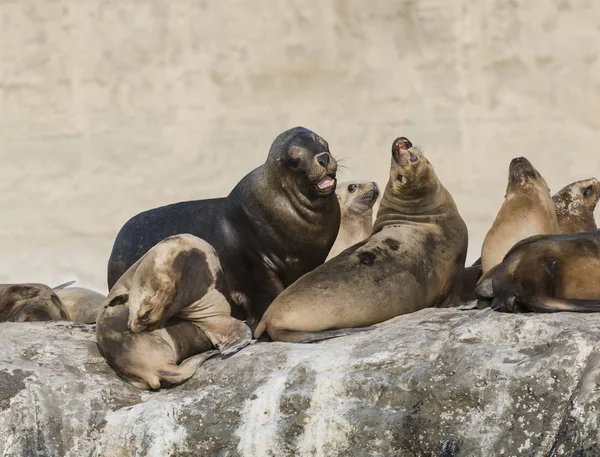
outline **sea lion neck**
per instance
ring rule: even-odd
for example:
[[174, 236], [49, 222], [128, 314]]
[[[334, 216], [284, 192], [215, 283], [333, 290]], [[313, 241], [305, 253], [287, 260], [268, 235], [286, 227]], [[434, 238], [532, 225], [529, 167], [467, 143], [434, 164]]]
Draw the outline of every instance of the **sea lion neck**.
[[[247, 218], [251, 218], [265, 223], [265, 227], [286, 227], [277, 235], [286, 239], [302, 238], [302, 240], [312, 237], [321, 238], [320, 232], [327, 229], [336, 219], [339, 226], [340, 211], [335, 193], [324, 197], [309, 197], [301, 192], [296, 186], [291, 185], [276, 174], [278, 171], [266, 164], [255, 169], [240, 181], [228, 198]], [[323, 218], [323, 214], [331, 214], [331, 218]], [[293, 226], [297, 228], [292, 231], [286, 229]], [[289, 224], [280, 225], [284, 219]]]
[[380, 206], [373, 229], [373, 233], [379, 231], [386, 226], [416, 223], [431, 219], [432, 217], [441, 216], [446, 213], [446, 206], [450, 203], [454, 205], [452, 198], [446, 189], [445, 189], [437, 179], [435, 187], [425, 194], [414, 198], [403, 199], [393, 193], [391, 183], [388, 181], [384, 194], [381, 200]]

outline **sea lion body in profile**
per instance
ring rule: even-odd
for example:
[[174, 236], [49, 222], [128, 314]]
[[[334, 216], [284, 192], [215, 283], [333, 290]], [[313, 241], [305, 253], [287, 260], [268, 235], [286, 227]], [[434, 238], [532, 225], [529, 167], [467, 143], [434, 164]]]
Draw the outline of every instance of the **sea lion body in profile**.
[[153, 246], [164, 238], [181, 233], [189, 233], [209, 242], [217, 250], [231, 296], [233, 316], [245, 319], [251, 327], [255, 325], [274, 298], [285, 288], [301, 276], [324, 262], [337, 236], [340, 223], [339, 205], [335, 195], [337, 163], [330, 153], [327, 142], [310, 130], [298, 126], [281, 134], [274, 140], [265, 163], [244, 177], [226, 198], [177, 203], [141, 213], [129, 220], [120, 231], [114, 244], [108, 266], [108, 283], [110, 289], [125, 271]]
[[547, 184], [545, 180], [526, 158], [520, 157], [512, 160], [509, 169], [509, 180], [505, 200], [492, 226], [485, 237], [482, 248], [481, 263], [483, 275], [493, 267], [501, 262], [506, 254], [518, 241], [534, 235], [543, 234], [558, 234], [558, 227], [555, 207]]
[[399, 315], [434, 306], [447, 306], [459, 301], [461, 282], [468, 242], [467, 228], [459, 213], [452, 197], [437, 178], [432, 166], [420, 150], [402, 136], [393, 142], [390, 178], [383, 195], [372, 235], [366, 240], [353, 246], [301, 278], [276, 298], [264, 315], [255, 332], [257, 339], [264, 331], [275, 341], [308, 342], [343, 335]]
[[231, 317], [227, 290], [217, 254], [210, 244], [192, 235], [182, 234], [167, 238], [151, 249], [123, 275], [111, 290], [104, 303], [104, 309], [98, 317], [97, 330], [97, 342], [100, 351], [112, 368], [123, 378], [139, 389], [157, 389], [162, 386], [182, 383], [193, 375], [198, 364], [216, 353], [202, 354], [216, 347], [224, 356], [238, 351], [251, 341], [251, 330], [242, 322]]
[[594, 178], [575, 182], [563, 188], [552, 197], [556, 210], [559, 233], [564, 234], [569, 233], [588, 232], [593, 231], [598, 229], [594, 215], [595, 208], [600, 198], [600, 181]]
[[511, 249], [502, 262], [488, 272], [477, 287], [476, 292], [479, 297], [492, 301], [492, 308], [508, 312], [554, 312], [561, 311], [584, 312], [600, 312], [600, 232], [596, 231], [570, 234], [534, 236], [521, 241]]
[[66, 287], [54, 291], [67, 310], [71, 321], [88, 324], [96, 323], [97, 316], [103, 308], [103, 303], [106, 297], [102, 294], [87, 288], [75, 287]]
[[373, 221], [373, 207], [379, 196], [379, 189], [377, 183], [373, 182], [358, 182], [346, 182], [337, 184], [336, 194], [340, 207], [341, 217], [340, 228], [335, 242], [328, 255], [327, 260], [331, 259], [347, 248], [369, 237], [372, 233]]
[[0, 322], [23, 322], [36, 321], [69, 320], [70, 318], [68, 311], [52, 289], [46, 285], [34, 283], [24, 283], [22, 284], [0, 284]]

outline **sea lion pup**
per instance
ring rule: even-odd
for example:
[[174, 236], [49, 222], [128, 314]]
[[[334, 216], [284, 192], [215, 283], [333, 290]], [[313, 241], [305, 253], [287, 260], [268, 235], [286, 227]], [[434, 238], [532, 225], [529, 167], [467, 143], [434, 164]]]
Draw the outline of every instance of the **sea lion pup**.
[[216, 353], [202, 354], [216, 346], [222, 355], [233, 354], [251, 342], [251, 330], [242, 322], [231, 317], [224, 278], [216, 252], [208, 243], [192, 235], [182, 234], [165, 239], [150, 250], [123, 275], [111, 290], [104, 303], [104, 310], [99, 314], [96, 333], [99, 350], [116, 373], [139, 389], [156, 389], [165, 385], [179, 384], [192, 377], [199, 363]]
[[395, 140], [392, 146], [390, 178], [384, 193], [374, 226], [373, 234], [366, 240], [353, 246], [299, 279], [276, 298], [264, 315], [255, 332], [257, 339], [265, 331], [274, 341], [311, 342], [359, 331], [364, 327], [407, 313], [434, 306], [447, 306], [459, 302], [462, 276], [468, 243], [467, 228], [459, 213], [452, 197], [439, 181], [429, 160], [407, 138], [402, 137]]
[[88, 324], [94, 324], [99, 313], [103, 308], [103, 303], [106, 297], [102, 294], [87, 288], [75, 287], [65, 287], [58, 290], [54, 289], [55, 293], [63, 304], [67, 310], [71, 321]]
[[541, 234], [558, 234], [558, 227], [556, 213], [547, 183], [539, 173], [526, 158], [520, 157], [512, 160], [509, 169], [509, 180], [506, 192], [505, 200], [492, 226], [484, 239], [481, 258], [482, 274], [501, 262], [506, 254], [517, 242], [530, 236]]
[[598, 229], [594, 215], [595, 208], [600, 198], [600, 181], [594, 178], [575, 182], [565, 187], [555, 194], [552, 198], [555, 204], [559, 231], [561, 234], [593, 231]]
[[22, 284], [0, 284], [0, 322], [23, 322], [36, 321], [69, 320], [70, 318], [68, 311], [52, 289], [46, 285], [34, 283], [24, 283]]
[[503, 261], [487, 273], [478, 286], [476, 291], [478, 295], [493, 299], [492, 308], [507, 312], [556, 312], [561, 311], [584, 312], [600, 312], [600, 232], [596, 231], [570, 234], [534, 236], [521, 241], [511, 249]]
[[346, 182], [337, 184], [336, 194], [340, 207], [341, 217], [340, 228], [334, 244], [327, 258], [330, 259], [349, 247], [365, 239], [371, 235], [373, 223], [373, 207], [379, 196], [379, 188], [376, 182], [365, 182], [357, 181], [355, 182]]
[[336, 238], [340, 223], [340, 213], [338, 201], [335, 195], [337, 163], [330, 153], [327, 142], [313, 132], [302, 127], [296, 127], [281, 134], [274, 140], [265, 163], [244, 177], [226, 198], [193, 201], [173, 204], [141, 213], [129, 220], [120, 231], [116, 239], [108, 265], [108, 283], [110, 289], [123, 273], [154, 245], [166, 237], [181, 233], [189, 233], [209, 242], [217, 251], [231, 295], [233, 316], [245, 319], [251, 327], [256, 325], [266, 308], [279, 293], [301, 276], [324, 262]]

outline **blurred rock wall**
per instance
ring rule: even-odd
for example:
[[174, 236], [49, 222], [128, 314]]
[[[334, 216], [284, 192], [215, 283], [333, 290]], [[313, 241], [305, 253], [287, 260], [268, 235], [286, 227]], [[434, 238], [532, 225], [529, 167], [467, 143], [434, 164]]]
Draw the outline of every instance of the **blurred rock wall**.
[[53, 0], [0, 0], [0, 282], [37, 281], [53, 284], [72, 279], [105, 292], [105, 270], [112, 243], [120, 227], [131, 216], [142, 210], [177, 201], [225, 195], [245, 173], [263, 162], [271, 142], [280, 131], [299, 124], [311, 128], [329, 141], [333, 154], [349, 168], [340, 178], [387, 181], [391, 140], [402, 134], [424, 147], [444, 184], [453, 194], [470, 229], [470, 261], [478, 257], [482, 240], [503, 200], [509, 160], [515, 156], [526, 155], [543, 174], [554, 192], [571, 181], [600, 175], [600, 3], [594, 0], [368, 0], [272, 0], [267, 2], [179, 0]]

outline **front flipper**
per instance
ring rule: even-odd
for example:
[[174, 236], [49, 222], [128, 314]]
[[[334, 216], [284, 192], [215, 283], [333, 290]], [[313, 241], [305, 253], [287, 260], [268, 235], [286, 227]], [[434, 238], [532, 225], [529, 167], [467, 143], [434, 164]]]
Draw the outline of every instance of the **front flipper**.
[[371, 330], [375, 327], [369, 326], [371, 327], [346, 328], [322, 331], [310, 332], [276, 329], [269, 329], [267, 332], [273, 341], [297, 343], [311, 343], [359, 333]]

